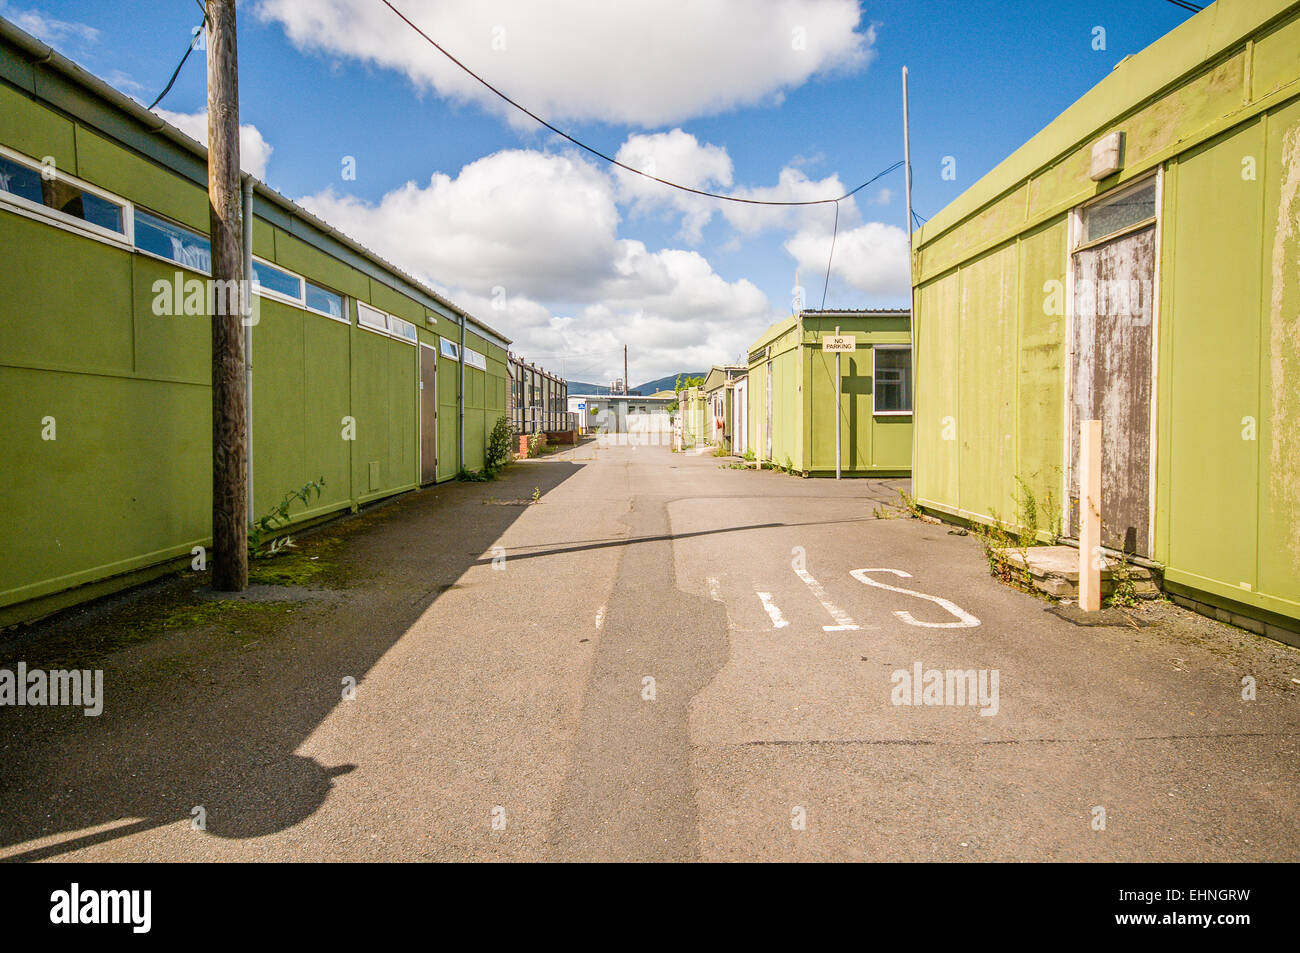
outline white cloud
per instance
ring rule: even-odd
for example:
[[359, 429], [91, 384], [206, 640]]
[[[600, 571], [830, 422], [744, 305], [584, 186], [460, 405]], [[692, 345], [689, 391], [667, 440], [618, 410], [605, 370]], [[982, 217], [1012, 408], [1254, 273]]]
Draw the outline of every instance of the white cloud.
[[[665, 133], [629, 136], [615, 156], [620, 161], [644, 172], [685, 186], [762, 202], [816, 202], [837, 198], [847, 191], [837, 174], [813, 180], [799, 167], [809, 162], [797, 156], [779, 173], [776, 185], [731, 188], [734, 176], [732, 160], [725, 148], [705, 143], [678, 128]], [[618, 184], [620, 200], [630, 205], [634, 212], [649, 214], [664, 209], [682, 217], [680, 237], [694, 245], [700, 240], [702, 230], [718, 211], [735, 230], [733, 250], [739, 247], [739, 236], [751, 237], [763, 231], [832, 228], [835, 212], [833, 205], [775, 206], [733, 202], [699, 196], [663, 185], [615, 167], [611, 173]], [[842, 227], [852, 227], [861, 219], [854, 197], [840, 202], [839, 219]], [[883, 188], [868, 203], [889, 204], [891, 192]]]
[[[910, 294], [906, 232], [900, 227], [877, 222], [868, 222], [855, 228], [840, 229], [835, 241], [831, 274], [859, 291], [875, 296], [894, 299]], [[804, 228], [785, 243], [786, 248], [809, 274], [824, 275], [832, 238], [830, 228]], [[833, 293], [827, 306], [835, 306]]]
[[97, 43], [100, 34], [98, 30], [86, 24], [59, 20], [48, 16], [38, 11], [15, 8], [0, 0], [0, 13], [13, 22], [21, 29], [50, 45], [56, 47], [72, 42]]
[[673, 248], [652, 250], [639, 241], [620, 238], [615, 183], [605, 171], [575, 155], [509, 150], [487, 156], [462, 168], [456, 177], [436, 173], [425, 186], [409, 182], [372, 204], [328, 190], [299, 200], [301, 204], [366, 246], [432, 284], [481, 319], [513, 339], [515, 351], [556, 371], [563, 369], [579, 379], [601, 381], [622, 375], [622, 345], [629, 345], [633, 378], [637, 381], [733, 357], [773, 319], [766, 296], [748, 280], [727, 281], [697, 252]]
[[[814, 228], [823, 224], [827, 230], [831, 229], [835, 212], [832, 204], [797, 206], [766, 206], [727, 202], [720, 203], [722, 213], [730, 224], [742, 235], [751, 235], [770, 229]], [[804, 202], [838, 198], [848, 191], [836, 174], [820, 180], [811, 179], [799, 168], [787, 166], [780, 171], [777, 185], [751, 188], [743, 187], [733, 190], [731, 194], [740, 197], [764, 201]], [[850, 198], [840, 203], [840, 222], [842, 226], [857, 221], [858, 213], [854, 199]]]
[[[733, 164], [725, 148], [699, 142], [694, 136], [679, 129], [664, 133], [632, 135], [623, 143], [615, 157], [622, 163], [652, 176], [692, 188], [720, 192], [731, 186], [733, 179]], [[613, 172], [623, 200], [630, 201], [637, 210], [648, 211], [658, 207], [669, 207], [682, 215], [681, 237], [692, 244], [700, 240], [703, 227], [708, 223], [719, 204], [718, 200], [691, 194], [614, 167]]]
[[378, 253], [436, 281], [455, 281], [459, 287], [487, 296], [499, 285], [509, 293], [549, 300], [566, 300], [612, 276], [618, 218], [611, 180], [582, 159], [527, 150], [504, 150], [467, 164], [455, 179], [439, 172], [423, 187], [411, 181], [384, 196], [376, 206], [328, 191], [299, 200], [309, 209]]
[[[593, 120], [655, 127], [746, 105], [778, 101], [784, 91], [802, 85], [817, 75], [862, 69], [874, 58], [874, 28], [859, 29], [861, 13], [857, 0], [598, 0], [502, 0], [489, 4], [474, 0], [394, 0], [401, 11], [460, 60], [536, 113], [552, 120]], [[400, 70], [416, 84], [451, 99], [481, 103], [526, 127], [532, 124], [455, 66], [377, 0], [260, 0], [256, 10], [263, 19], [279, 22], [296, 46]]]
[[[240, 157], [242, 169], [257, 178], [265, 180], [267, 166], [273, 149], [255, 125], [240, 125]], [[206, 110], [190, 114], [173, 112], [160, 108], [153, 111], [162, 119], [178, 128], [187, 135], [206, 146], [208, 135], [208, 115]]]

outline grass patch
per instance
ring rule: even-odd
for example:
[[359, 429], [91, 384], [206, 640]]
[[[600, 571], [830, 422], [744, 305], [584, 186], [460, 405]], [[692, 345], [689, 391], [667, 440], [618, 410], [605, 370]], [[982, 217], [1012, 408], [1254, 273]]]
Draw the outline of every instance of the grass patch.
[[[1017, 533], [993, 511], [990, 524], [972, 523], [972, 530], [979, 540], [991, 574], [1001, 582], [1031, 594], [1040, 595], [1039, 591], [1033, 586], [1032, 575], [1028, 567], [1027, 550], [1032, 544], [1024, 532]], [[1021, 565], [1015, 565], [1006, 554], [1013, 551], [1021, 556]]]
[[1121, 550], [1118, 561], [1110, 569], [1110, 577], [1112, 588], [1111, 594], [1106, 601], [1108, 606], [1119, 608], [1131, 608], [1137, 606], [1139, 603], [1127, 553]]
[[[907, 514], [910, 518], [922, 520], [925, 516], [915, 497], [909, 494], [900, 487], [897, 491], [899, 500], [897, 507]], [[893, 519], [903, 515], [895, 509], [887, 505], [874, 507], [873, 516], [878, 519]]]
[[[126, 603], [99, 617], [86, 621], [71, 619], [29, 642], [12, 640], [0, 650], [0, 666], [12, 668], [20, 659], [32, 668], [95, 668], [104, 659], [120, 651], [151, 640], [166, 633], [221, 626], [236, 644], [244, 645], [277, 634], [304, 604], [297, 602], [254, 602], [201, 599], [188, 588], [180, 590], [173, 584], [142, 598]], [[195, 577], [185, 582], [205, 584]]]
[[158, 630], [194, 629], [217, 625], [226, 628], [233, 637], [268, 634], [276, 629], [275, 622], [282, 622], [301, 608], [302, 602], [260, 602], [233, 600], [202, 600], [195, 603], [179, 606], [157, 619]]
[[342, 584], [344, 575], [336, 557], [342, 541], [336, 536], [318, 536], [296, 544], [289, 550], [282, 550], [273, 558], [249, 561], [249, 584], [258, 584], [311, 587], [336, 586]]

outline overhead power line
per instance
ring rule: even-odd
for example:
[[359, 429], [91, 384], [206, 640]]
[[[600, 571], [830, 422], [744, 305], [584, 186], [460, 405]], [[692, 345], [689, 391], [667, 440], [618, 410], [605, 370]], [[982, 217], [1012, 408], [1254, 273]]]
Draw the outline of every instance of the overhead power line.
[[203, 11], [204, 17], [196, 31], [192, 32], [187, 48], [161, 93], [149, 106], [148, 110], [153, 110], [167, 95], [171, 90], [188, 58], [194, 50], [196, 37], [206, 28], [207, 20], [206, 10], [200, 2], [200, 7]]
[[554, 133], [581, 149], [621, 169], [681, 191], [719, 200], [752, 205], [790, 207], [808, 206], [837, 203], [852, 196], [885, 175], [901, 167], [903, 162], [896, 163], [845, 194], [835, 198], [798, 201], [782, 201], [754, 199], [712, 192], [684, 185], [660, 178], [633, 167], [583, 142], [544, 119], [503, 92], [462, 62], [426, 33], [388, 0], [381, 0], [392, 12], [445, 57], [495, 95]]
[[1204, 7], [1188, 0], [1167, 0], [1169, 3], [1191, 12], [1200, 12]]

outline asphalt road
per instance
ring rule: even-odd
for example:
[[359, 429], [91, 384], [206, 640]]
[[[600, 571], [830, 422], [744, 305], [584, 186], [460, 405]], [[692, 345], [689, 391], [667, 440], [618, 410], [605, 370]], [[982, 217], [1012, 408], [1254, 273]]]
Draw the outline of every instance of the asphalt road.
[[[357, 575], [342, 591], [308, 594], [272, 638], [236, 639], [219, 625], [172, 631], [105, 658], [106, 707], [99, 719], [62, 709], [0, 709], [0, 858], [99, 860], [1300, 860], [1300, 652], [1161, 604], [1107, 626], [1078, 626], [990, 577], [976, 541], [929, 522], [872, 516], [904, 481], [809, 480], [726, 468], [712, 456], [588, 444], [543, 460], [521, 462], [496, 483], [451, 485], [417, 493], [345, 532], [344, 558]], [[946, 690], [945, 672], [975, 672], [969, 698]], [[928, 670], [941, 672], [939, 690], [923, 694]], [[895, 673], [924, 673], [915, 693]], [[1244, 676], [1256, 679], [1256, 698], [1242, 699]], [[351, 677], [357, 693], [345, 701], [339, 687]]]

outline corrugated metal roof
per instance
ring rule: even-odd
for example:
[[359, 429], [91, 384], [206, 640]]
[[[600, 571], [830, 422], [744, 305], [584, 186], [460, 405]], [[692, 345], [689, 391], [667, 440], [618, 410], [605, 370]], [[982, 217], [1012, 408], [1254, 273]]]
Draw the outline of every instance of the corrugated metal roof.
[[910, 308], [877, 308], [855, 309], [805, 309], [799, 313], [803, 316], [836, 315], [871, 314], [890, 315], [910, 315]]

